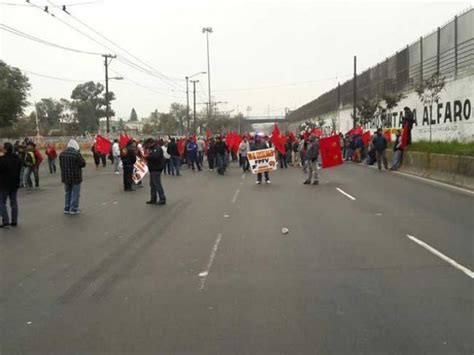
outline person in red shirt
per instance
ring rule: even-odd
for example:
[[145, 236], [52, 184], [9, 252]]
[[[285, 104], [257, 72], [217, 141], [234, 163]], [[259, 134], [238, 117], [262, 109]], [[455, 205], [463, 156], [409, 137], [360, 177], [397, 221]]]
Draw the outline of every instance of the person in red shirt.
[[48, 159], [48, 165], [50, 173], [51, 174], [56, 173], [56, 166], [57, 152], [56, 152], [54, 144], [51, 143], [47, 145], [47, 147], [45, 153]]
[[39, 167], [43, 160], [43, 157], [40, 151], [36, 146], [37, 145], [33, 143], [34, 147], [34, 153], [36, 160], [35, 165], [33, 168], [33, 172], [35, 180], [35, 187], [38, 188], [39, 188]]

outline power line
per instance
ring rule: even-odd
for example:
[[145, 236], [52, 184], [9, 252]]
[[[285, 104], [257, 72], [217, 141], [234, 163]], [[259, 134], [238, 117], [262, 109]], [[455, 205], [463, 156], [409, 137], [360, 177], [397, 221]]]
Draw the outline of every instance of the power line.
[[[51, 12], [50, 12], [48, 7], [43, 8], [35, 4], [28, 0], [28, 4], [48, 14], [57, 20], [69, 27], [75, 31], [88, 38], [94, 42], [110, 50], [110, 51], [114, 51], [114, 49], [107, 45], [99, 41], [93, 37], [74, 26], [61, 19]], [[135, 63], [124, 57], [118, 57], [117, 60], [137, 70], [149, 75], [156, 77], [164, 82], [169, 85], [169, 83], [167, 83], [160, 77], [148, 70]]]
[[64, 7], [62, 8], [50, 0], [46, 1], [57, 8], [62, 9], [66, 14], [85, 27], [103, 39], [110, 43], [136, 60], [146, 67], [150, 68], [154, 72], [164, 81], [168, 81], [170, 85], [179, 86], [172, 82], [177, 80], [162, 73], [127, 50], [112, 40], [103, 35], [92, 27], [86, 23], [75, 16], [66, 11]]
[[40, 38], [29, 34], [4, 24], [0, 23], [0, 30], [6, 31], [11, 33], [17, 36], [37, 42], [43, 44], [64, 50], [82, 54], [95, 55], [101, 55], [100, 53], [88, 51], [81, 50], [63, 46], [46, 40]]
[[283, 87], [300, 85], [319, 82], [338, 79], [336, 78], [338, 77], [331, 77], [327, 78], [323, 78], [314, 80], [298, 82], [291, 83], [267, 86], [254, 87], [248, 88], [229, 89], [213, 90], [216, 92], [226, 92], [245, 91], [249, 91], [265, 89], [272, 88], [276, 88]]
[[33, 75], [49, 79], [61, 81], [70, 82], [84, 82], [87, 80], [81, 79], [82, 80], [76, 79], [72, 79], [59, 77], [42, 74], [35, 72], [18, 68], [19, 69], [23, 72]]

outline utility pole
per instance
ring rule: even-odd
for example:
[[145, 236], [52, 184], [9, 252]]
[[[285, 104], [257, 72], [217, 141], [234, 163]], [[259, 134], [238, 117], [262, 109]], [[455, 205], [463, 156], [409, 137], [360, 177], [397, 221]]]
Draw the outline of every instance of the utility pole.
[[357, 87], [357, 56], [354, 56], [354, 69], [353, 88], [353, 128], [357, 127], [356, 126], [356, 103], [357, 97], [356, 93]]
[[193, 109], [194, 107], [193, 116], [193, 131], [195, 134], [197, 133], [196, 128], [197, 130], [196, 113], [196, 83], [200, 81], [198, 80], [191, 80], [191, 82], [193, 85]]
[[109, 66], [111, 60], [117, 57], [115, 56], [117, 55], [106, 54], [101, 56], [104, 57], [105, 73], [105, 87], [106, 91], [105, 95], [106, 103], [106, 130], [107, 134], [110, 133], [110, 129], [109, 114], [110, 116], [109, 107], [109, 101], [108, 80], [109, 80], [108, 73], [108, 64]]
[[202, 29], [202, 33], [206, 33], [207, 47], [207, 52], [208, 72], [207, 70], [208, 76], [208, 96], [209, 96], [208, 100], [209, 104], [208, 109], [208, 121], [211, 117], [212, 111], [211, 89], [211, 85], [210, 64], [209, 43], [209, 33], [212, 33], [213, 31], [212, 27], [206, 27]]
[[186, 81], [186, 90], [187, 108], [187, 132], [186, 132], [189, 137], [190, 125], [190, 118], [189, 95], [189, 84], [188, 86], [189, 77], [187, 76], [185, 77]]

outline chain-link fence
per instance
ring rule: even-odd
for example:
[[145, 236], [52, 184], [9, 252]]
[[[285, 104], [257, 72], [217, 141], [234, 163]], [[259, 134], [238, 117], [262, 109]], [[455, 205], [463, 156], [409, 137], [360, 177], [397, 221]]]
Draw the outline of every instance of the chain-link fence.
[[[472, 8], [457, 16], [451, 21], [430, 34], [420, 38], [384, 61], [358, 75], [356, 81], [356, 95], [358, 99], [365, 98], [381, 97], [388, 92], [400, 92], [414, 89], [422, 80], [426, 80], [435, 73], [439, 73], [448, 80], [463, 76], [474, 74], [474, 10]], [[298, 122], [336, 111], [339, 107], [353, 104], [353, 97], [354, 83], [352, 79], [318, 97], [318, 98], [290, 113], [287, 118], [292, 122]]]

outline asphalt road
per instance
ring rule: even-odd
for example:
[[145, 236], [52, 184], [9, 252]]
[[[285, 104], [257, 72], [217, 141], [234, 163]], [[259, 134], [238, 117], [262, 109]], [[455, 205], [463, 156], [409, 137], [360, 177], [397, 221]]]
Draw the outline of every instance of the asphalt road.
[[[22, 191], [19, 198], [21, 216], [18, 229], [0, 230], [0, 354], [9, 354], [473, 354], [474, 315], [473, 268], [473, 229], [474, 195], [398, 175], [349, 164], [340, 167], [321, 171], [321, 186], [302, 186], [304, 177], [299, 169], [293, 168], [272, 173], [272, 185], [256, 186], [254, 177], [233, 165], [225, 178], [209, 172], [193, 173], [186, 170], [181, 178], [163, 177], [168, 202], [166, 206], [147, 206], [148, 186], [130, 194], [122, 191], [121, 176], [113, 176], [111, 167], [97, 171], [91, 167], [86, 168], [81, 200], [82, 216], [63, 216], [63, 189], [57, 176], [43, 175], [40, 189], [29, 193]], [[449, 258], [445, 260], [415, 241], [421, 241]], [[281, 233], [284, 226], [290, 230], [288, 234]]]

